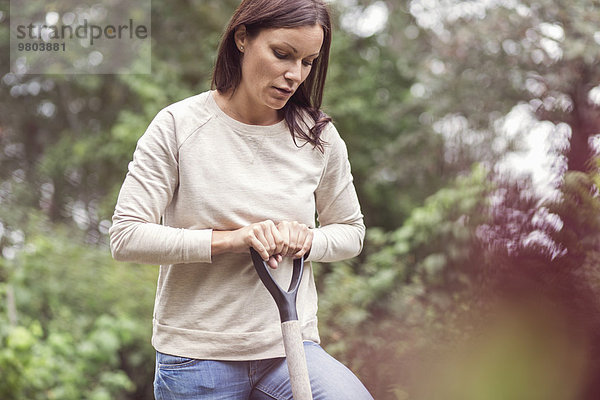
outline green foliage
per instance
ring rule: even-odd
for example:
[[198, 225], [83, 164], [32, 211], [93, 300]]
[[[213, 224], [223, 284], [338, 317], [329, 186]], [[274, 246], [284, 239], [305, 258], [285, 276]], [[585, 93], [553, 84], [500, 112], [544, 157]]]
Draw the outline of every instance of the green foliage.
[[[594, 391], [594, 386], [583, 378], [598, 372], [593, 361], [598, 352], [585, 347], [599, 328], [596, 320], [588, 318], [598, 313], [600, 223], [598, 172], [568, 172], [556, 200], [540, 202], [523, 183], [493, 178], [481, 168], [475, 168], [469, 177], [460, 177], [450, 186], [440, 190], [415, 209], [399, 229], [389, 232], [370, 228], [367, 237], [366, 256], [360, 264], [355, 261], [319, 267], [320, 307], [321, 332], [327, 349], [356, 369], [377, 398], [435, 398], [442, 393], [453, 398], [501, 398], [502, 393], [528, 393], [535, 399], [557, 391], [529, 390], [521, 378], [546, 379], [555, 372], [553, 364], [537, 352], [519, 351], [527, 336], [544, 332], [545, 338], [556, 337], [562, 347], [558, 348], [551, 342], [538, 342], [546, 356], [578, 364], [562, 388], [571, 396], [579, 391]], [[545, 326], [547, 321], [524, 322], [543, 312], [553, 310], [568, 330]], [[488, 326], [499, 311], [513, 326], [503, 331], [501, 322]], [[484, 355], [467, 347], [483, 334], [491, 337], [478, 345]], [[437, 359], [456, 346], [463, 346], [457, 355], [444, 362]], [[521, 374], [502, 374], [500, 368], [514, 370], [514, 364], [522, 365]], [[519, 314], [527, 303], [537, 310], [525, 315]], [[580, 344], [570, 344], [575, 334], [585, 337]], [[438, 385], [428, 385], [432, 373]], [[462, 369], [453, 369], [452, 365], [464, 365]], [[508, 310], [497, 305], [507, 303]]]
[[4, 279], [0, 283], [0, 294], [14, 293], [14, 302], [0, 309], [0, 397], [14, 399], [125, 399], [131, 394], [148, 394], [147, 382], [151, 381], [154, 354], [148, 345], [150, 334], [150, 319], [156, 276], [155, 269], [145, 266], [122, 265], [112, 261], [106, 247], [94, 248], [82, 244], [78, 233], [66, 227], [50, 226], [38, 221], [37, 232], [29, 236], [12, 259], [4, 259], [0, 267]]
[[0, 370], [2, 377], [0, 384], [0, 394], [2, 398], [19, 399], [117, 399], [134, 390], [134, 384], [124, 371], [119, 369], [118, 351], [129, 344], [125, 339], [134, 336], [131, 325], [107, 316], [102, 316], [86, 336], [74, 335], [70, 332], [57, 330], [45, 337], [39, 323], [33, 323], [29, 326], [10, 326], [6, 320], [2, 321], [6, 328], [0, 336], [2, 347], [0, 354]]
[[[429, 155], [443, 152], [443, 144], [439, 137], [430, 130], [424, 130], [418, 118], [425, 110], [425, 106], [414, 102], [409, 89], [414, 83], [414, 76], [403, 68], [396, 50], [390, 46], [385, 36], [360, 37], [344, 30], [337, 30], [333, 36], [331, 60], [325, 94], [324, 110], [332, 116], [337, 127], [347, 144], [359, 197], [362, 203], [367, 225], [392, 229], [400, 225], [413, 208], [445, 183], [448, 177], [443, 168], [444, 158]], [[397, 23], [406, 24], [409, 18], [403, 13], [396, 16], [404, 18]]]
[[481, 256], [475, 235], [475, 228], [486, 220], [487, 196], [492, 187], [484, 168], [475, 168], [470, 176], [458, 178], [453, 184], [429, 197], [423, 206], [415, 208], [402, 226], [391, 233], [376, 228], [368, 230], [366, 256], [361, 263], [337, 263], [329, 267], [320, 266], [318, 277], [320, 290], [320, 321], [326, 321], [321, 330], [327, 349], [353, 366], [366, 381], [376, 398], [389, 398], [391, 389], [401, 390], [401, 383], [406, 382], [410, 369], [410, 357], [443, 338], [450, 340], [447, 335], [461, 335], [459, 322], [463, 313], [468, 311], [470, 306], [466, 301], [471, 282], [470, 275], [477, 272]]
[[560, 189], [561, 195], [559, 199], [554, 201], [548, 201], [547, 205], [550, 212], [560, 216], [562, 221], [562, 227], [552, 236], [556, 243], [560, 243], [565, 256], [576, 263], [575, 268], [581, 265], [590, 253], [599, 251], [598, 244], [600, 229], [600, 201], [598, 181], [600, 174], [596, 173], [585, 173], [577, 171], [571, 171], [566, 173]]
[[[567, 172], [557, 197], [551, 201], [539, 202], [544, 206], [532, 208], [538, 213], [527, 213], [532, 210], [517, 192], [509, 191], [503, 200], [491, 207], [491, 214], [507, 214], [492, 221], [498, 232], [504, 232], [493, 246], [485, 248], [485, 261], [482, 266], [490, 280], [480, 283], [482, 289], [473, 300], [482, 300], [483, 307], [475, 303], [474, 312], [468, 319], [468, 323], [477, 328], [469, 335], [463, 336], [459, 342], [437, 352], [435, 358], [416, 364], [419, 371], [411, 389], [412, 398], [485, 399], [513, 398], [518, 399], [596, 399], [600, 389], [596, 377], [600, 371], [597, 361], [599, 356], [598, 335], [600, 321], [595, 317], [600, 310], [598, 299], [600, 233], [598, 210], [600, 199], [596, 183], [599, 175], [597, 170], [586, 174], [576, 171]], [[504, 189], [511, 184], [504, 181]]]
[[423, 57], [417, 78], [427, 88], [425, 97], [436, 120], [445, 116], [461, 116], [472, 134], [460, 134], [454, 144], [460, 147], [465, 166], [469, 167], [472, 161], [493, 158], [498, 146], [472, 146], [472, 140], [463, 140], [468, 137], [480, 138], [479, 143], [490, 143], [496, 135], [495, 121], [518, 103], [528, 103], [531, 112], [540, 120], [566, 124], [572, 132], [568, 147], [561, 149], [566, 155], [569, 170], [588, 171], [587, 164], [594, 152], [590, 138], [596, 134], [600, 118], [600, 111], [596, 105], [588, 100], [588, 93], [600, 80], [597, 28], [600, 23], [597, 0], [583, 0], [574, 4], [565, 1], [529, 0], [516, 3], [507, 2], [497, 6], [478, 5], [480, 12], [470, 11], [466, 1], [414, 1], [411, 8], [420, 24], [429, 27], [421, 33], [428, 36], [430, 51]]

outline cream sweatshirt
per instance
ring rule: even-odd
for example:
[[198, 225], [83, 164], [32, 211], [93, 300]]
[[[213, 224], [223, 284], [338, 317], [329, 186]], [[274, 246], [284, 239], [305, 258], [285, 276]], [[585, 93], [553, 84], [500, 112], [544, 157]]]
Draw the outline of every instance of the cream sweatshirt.
[[[213, 98], [213, 92], [204, 92], [171, 105], [160, 111], [139, 140], [119, 195], [109, 234], [113, 257], [118, 260], [160, 265], [153, 320], [153, 345], [159, 352], [191, 358], [223, 360], [253, 360], [284, 356], [279, 316], [275, 303], [256, 274], [249, 254], [226, 254], [211, 256], [211, 236], [213, 230], [234, 230], [259, 221], [298, 221], [313, 229], [314, 237], [308, 260], [327, 262], [355, 257], [361, 251], [365, 230], [344, 143], [333, 125], [329, 123], [321, 137], [327, 142], [324, 153], [308, 144], [296, 147], [284, 121], [270, 126], [246, 125], [230, 117], [221, 110]], [[317, 323], [317, 294], [311, 265], [308, 261], [298, 294], [297, 306], [304, 340], [319, 342]], [[273, 274], [281, 286], [287, 288], [291, 279], [292, 260], [286, 257]], [[320, 225], [315, 227], [315, 211]]]

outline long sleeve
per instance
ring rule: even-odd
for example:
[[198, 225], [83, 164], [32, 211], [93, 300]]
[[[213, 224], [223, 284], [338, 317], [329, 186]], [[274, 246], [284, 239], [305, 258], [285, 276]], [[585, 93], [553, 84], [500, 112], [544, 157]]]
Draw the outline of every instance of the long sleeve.
[[211, 229], [194, 230], [163, 226], [160, 222], [166, 208], [171, 201], [178, 185], [178, 147], [173, 116], [169, 111], [161, 110], [153, 120], [144, 134], [139, 140], [118, 198], [113, 218], [113, 224], [109, 231], [111, 251], [115, 260], [157, 264], [169, 264], [199, 262], [211, 262]]
[[359, 203], [354, 186], [346, 146], [333, 125], [329, 126], [333, 133], [327, 138], [326, 162], [322, 177], [315, 192], [315, 197], [319, 226], [315, 229], [311, 251], [307, 260], [313, 261], [332, 262], [354, 257], [361, 252], [365, 233], [365, 228]]

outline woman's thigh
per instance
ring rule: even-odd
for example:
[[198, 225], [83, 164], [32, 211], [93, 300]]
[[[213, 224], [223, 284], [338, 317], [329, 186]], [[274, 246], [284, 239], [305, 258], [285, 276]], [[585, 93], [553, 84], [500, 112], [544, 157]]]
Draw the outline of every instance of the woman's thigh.
[[248, 374], [248, 363], [242, 362], [228, 362], [205, 360], [198, 360], [168, 355], [157, 352], [154, 386], [154, 392], [156, 400], [247, 400], [251, 390], [251, 385]]
[[[305, 342], [304, 347], [306, 355], [312, 392], [314, 400], [369, 400], [373, 399], [365, 387], [351, 371], [324, 351], [318, 344], [311, 342]], [[255, 386], [250, 398], [252, 400], [291, 400], [292, 396], [286, 360], [282, 360], [269, 370]]]

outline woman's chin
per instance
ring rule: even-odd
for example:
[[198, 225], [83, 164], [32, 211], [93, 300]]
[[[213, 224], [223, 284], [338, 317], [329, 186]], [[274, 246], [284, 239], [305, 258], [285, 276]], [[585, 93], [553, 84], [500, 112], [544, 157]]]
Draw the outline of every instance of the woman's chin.
[[270, 108], [278, 111], [283, 109], [287, 103], [288, 100], [287, 99], [285, 100], [272, 100], [266, 105]]

